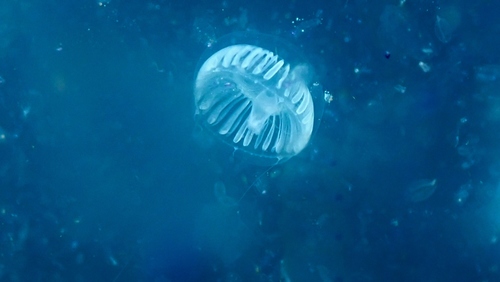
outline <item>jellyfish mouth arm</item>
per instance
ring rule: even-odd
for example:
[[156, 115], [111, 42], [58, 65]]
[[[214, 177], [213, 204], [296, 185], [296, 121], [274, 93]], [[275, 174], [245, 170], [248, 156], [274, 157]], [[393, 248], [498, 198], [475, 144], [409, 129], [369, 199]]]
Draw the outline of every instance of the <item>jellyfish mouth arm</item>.
[[279, 111], [279, 107], [277, 103], [277, 98], [273, 96], [266, 93], [266, 91], [262, 91], [253, 99], [252, 104], [252, 108], [247, 121], [247, 125], [250, 130], [256, 135], [260, 134], [270, 116], [275, 115]]

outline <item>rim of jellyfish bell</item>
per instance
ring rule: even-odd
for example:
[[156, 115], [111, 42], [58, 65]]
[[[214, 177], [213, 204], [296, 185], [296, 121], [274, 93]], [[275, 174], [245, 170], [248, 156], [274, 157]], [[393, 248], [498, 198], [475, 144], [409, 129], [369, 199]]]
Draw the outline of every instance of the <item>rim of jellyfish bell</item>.
[[308, 84], [311, 84], [314, 77], [315, 76], [314, 69], [307, 58], [303, 54], [303, 50], [302, 50], [284, 38], [277, 35], [266, 34], [255, 31], [240, 31], [230, 33], [221, 37], [215, 42], [205, 49], [197, 63], [194, 75], [195, 80], [197, 75], [204, 62], [216, 52], [224, 48], [232, 45], [243, 44], [254, 45], [273, 52], [283, 59], [291, 65], [306, 65], [310, 73], [309, 74]]

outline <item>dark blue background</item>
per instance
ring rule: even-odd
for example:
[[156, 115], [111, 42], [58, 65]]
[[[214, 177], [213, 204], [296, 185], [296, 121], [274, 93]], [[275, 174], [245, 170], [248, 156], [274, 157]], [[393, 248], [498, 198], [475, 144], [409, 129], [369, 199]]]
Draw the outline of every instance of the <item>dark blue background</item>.
[[[500, 281], [500, 216], [500, 152], [499, 148], [500, 102], [499, 4], [492, 1], [370, 1], [364, 0], [320, 1], [110, 1], [8, 0], [0, 2], [0, 281], [294, 281]], [[325, 107], [322, 123], [308, 147], [299, 156], [275, 167], [261, 167], [239, 162], [218, 146], [220, 140], [208, 138], [194, 122], [193, 85], [197, 66], [205, 49], [227, 34], [252, 30], [280, 37], [298, 47], [316, 70], [316, 79], [335, 99]], [[227, 189], [224, 195], [214, 188], [217, 182]], [[418, 185], [436, 179], [436, 185]], [[431, 67], [426, 73], [418, 63]]]

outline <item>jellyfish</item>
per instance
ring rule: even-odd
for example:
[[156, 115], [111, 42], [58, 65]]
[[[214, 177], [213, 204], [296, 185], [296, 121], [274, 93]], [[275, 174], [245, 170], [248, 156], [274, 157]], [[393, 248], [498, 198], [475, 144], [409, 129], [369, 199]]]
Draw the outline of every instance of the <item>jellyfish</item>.
[[[273, 37], [269, 41], [267, 36], [258, 34], [254, 40], [250, 40], [248, 35], [240, 36], [231, 41], [231, 45], [218, 49], [203, 62], [196, 75], [194, 94], [196, 119], [205, 129], [235, 149], [255, 159], [262, 159], [277, 163], [288, 159], [300, 153], [307, 145], [319, 121], [320, 115], [321, 92], [317, 84], [310, 86], [311, 79], [313, 72], [310, 66], [297, 51]], [[245, 39], [238, 43], [236, 39]]]

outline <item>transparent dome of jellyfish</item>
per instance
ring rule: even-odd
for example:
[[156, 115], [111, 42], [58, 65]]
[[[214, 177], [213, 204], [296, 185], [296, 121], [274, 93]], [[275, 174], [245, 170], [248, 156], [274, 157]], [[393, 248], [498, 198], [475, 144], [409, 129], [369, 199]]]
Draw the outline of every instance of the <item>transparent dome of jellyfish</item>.
[[[314, 97], [309, 87], [312, 70], [297, 50], [279, 40], [279, 38], [260, 34], [246, 33], [237, 36], [233, 35], [229, 43], [212, 49], [210, 55], [202, 64], [197, 73], [194, 92], [196, 118], [201, 125], [237, 151], [243, 152], [251, 157], [278, 162], [288, 159], [298, 154], [307, 146], [319, 117], [315, 115], [315, 103], [319, 103], [323, 98]], [[314, 92], [315, 96], [322, 94]]]

